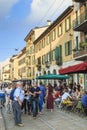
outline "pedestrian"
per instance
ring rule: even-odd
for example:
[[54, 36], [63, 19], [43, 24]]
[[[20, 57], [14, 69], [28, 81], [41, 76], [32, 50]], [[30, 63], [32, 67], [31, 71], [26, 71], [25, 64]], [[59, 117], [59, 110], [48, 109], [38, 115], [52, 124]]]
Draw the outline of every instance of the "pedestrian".
[[40, 88], [38, 86], [37, 82], [35, 81], [34, 80], [33, 87], [31, 87], [29, 92], [31, 96], [32, 106], [33, 111], [32, 109], [34, 120], [38, 114], [39, 102], [39, 94], [41, 94]]
[[21, 109], [24, 97], [23, 87], [23, 83], [19, 81], [19, 82], [16, 83], [16, 89], [14, 93], [14, 99], [13, 103], [14, 115], [14, 119], [15, 125], [17, 125], [23, 127], [24, 126], [22, 122], [21, 115]]
[[11, 111], [11, 104], [10, 95], [12, 88], [11, 84], [10, 83], [6, 89], [5, 88], [6, 98], [6, 109], [7, 113], [10, 113]]
[[54, 108], [54, 94], [52, 85], [49, 83], [47, 87], [47, 91], [46, 95], [47, 103], [46, 105], [47, 109], [51, 111], [52, 112]]
[[41, 93], [39, 96], [39, 113], [42, 114], [44, 113], [42, 113], [43, 105], [43, 101], [46, 95], [46, 92], [45, 87], [44, 87], [42, 82], [40, 82], [40, 86], [39, 86]]
[[31, 113], [31, 104], [29, 91], [30, 87], [31, 86], [27, 83], [25, 86], [24, 91], [24, 99], [23, 103], [24, 111], [25, 115], [27, 112], [29, 116]]

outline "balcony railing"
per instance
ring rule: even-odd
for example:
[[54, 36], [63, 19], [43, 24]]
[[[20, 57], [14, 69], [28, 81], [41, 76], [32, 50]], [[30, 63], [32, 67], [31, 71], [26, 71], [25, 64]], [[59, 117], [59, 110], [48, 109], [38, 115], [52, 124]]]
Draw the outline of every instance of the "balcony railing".
[[46, 61], [45, 64], [46, 68], [49, 68], [50, 66], [50, 61]]
[[79, 17], [74, 20], [74, 30], [79, 31], [83, 31], [87, 26], [87, 8], [85, 12], [84, 10], [84, 14], [83, 12], [80, 16], [77, 16]]
[[87, 46], [83, 47], [85, 48], [81, 48], [74, 53], [74, 56], [75, 60], [84, 61], [87, 59]]

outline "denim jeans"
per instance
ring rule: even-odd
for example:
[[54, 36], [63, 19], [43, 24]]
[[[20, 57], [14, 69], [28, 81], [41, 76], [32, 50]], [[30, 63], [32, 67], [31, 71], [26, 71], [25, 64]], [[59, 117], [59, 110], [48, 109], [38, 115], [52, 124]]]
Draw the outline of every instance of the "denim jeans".
[[21, 116], [21, 108], [18, 102], [17, 101], [13, 101], [13, 108], [14, 112], [13, 110], [14, 114], [14, 120], [15, 124], [19, 124], [22, 123]]
[[39, 99], [37, 98], [32, 101], [33, 109], [33, 117], [36, 117], [38, 113], [39, 101]]
[[43, 108], [43, 97], [40, 97], [39, 100], [39, 111], [41, 112]]

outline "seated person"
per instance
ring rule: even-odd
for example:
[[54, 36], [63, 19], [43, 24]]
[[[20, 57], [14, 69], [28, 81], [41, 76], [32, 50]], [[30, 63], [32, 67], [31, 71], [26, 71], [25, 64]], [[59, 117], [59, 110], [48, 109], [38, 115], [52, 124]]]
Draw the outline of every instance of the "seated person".
[[59, 104], [61, 100], [60, 91], [56, 91], [54, 96], [55, 98], [55, 103], [58, 107], [58, 103]]
[[64, 93], [61, 98], [61, 102], [59, 107], [62, 108], [63, 103], [64, 104], [71, 103], [70, 99], [71, 101], [72, 99], [72, 98], [70, 94], [69, 93], [68, 89], [66, 87]]
[[83, 107], [87, 107], [87, 90], [85, 90], [84, 94], [81, 99], [81, 104], [82, 102]]

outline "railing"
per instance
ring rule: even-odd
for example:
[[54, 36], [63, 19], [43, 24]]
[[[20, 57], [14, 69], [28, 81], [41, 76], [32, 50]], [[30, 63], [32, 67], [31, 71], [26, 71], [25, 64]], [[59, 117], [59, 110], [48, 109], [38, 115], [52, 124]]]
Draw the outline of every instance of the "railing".
[[85, 47], [86, 48], [82, 48], [75, 52], [74, 54], [74, 58], [81, 56], [85, 56], [83, 55], [87, 54], [87, 48]]
[[85, 12], [84, 10], [84, 14], [83, 12], [80, 16], [77, 16], [79, 17], [75, 19], [74, 22], [74, 28], [78, 27], [80, 25], [85, 22], [86, 19], [87, 21], [87, 8]]

